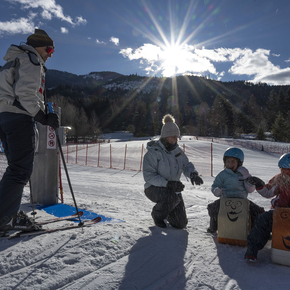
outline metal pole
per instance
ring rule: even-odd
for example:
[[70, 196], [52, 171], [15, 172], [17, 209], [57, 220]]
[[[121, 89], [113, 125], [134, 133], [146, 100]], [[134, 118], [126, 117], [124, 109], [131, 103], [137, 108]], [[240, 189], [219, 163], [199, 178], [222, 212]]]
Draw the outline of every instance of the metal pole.
[[125, 146], [125, 150], [124, 163], [124, 168], [125, 170], [126, 161], [126, 157], [127, 147], [127, 143]]
[[59, 186], [60, 190], [61, 200], [62, 204], [64, 202], [63, 197], [63, 190], [61, 176], [61, 160], [59, 156]]
[[[74, 203], [79, 220], [80, 221], [79, 226], [82, 226], [83, 224], [83, 222], [81, 221], [77, 205], [73, 191], [69, 176], [66, 164], [64, 157], [64, 156], [61, 145], [59, 136], [58, 131], [59, 130], [55, 129], [58, 145], [61, 154], [62, 162], [63, 160], [63, 165], [65, 170], [68, 182], [71, 193]], [[53, 113], [52, 103], [48, 103], [49, 112], [52, 113]]]
[[112, 168], [112, 157], [111, 144], [110, 145], [110, 168]]
[[140, 172], [142, 170], [142, 166], [143, 152], [143, 145], [142, 143], [141, 157], [140, 168]]
[[59, 137], [58, 132], [59, 131], [55, 130], [57, 138], [57, 140], [63, 163], [67, 178], [69, 186], [72, 196], [76, 210], [79, 220], [80, 221], [79, 226], [82, 226], [83, 224], [83, 223], [80, 218], [78, 209], [75, 198], [72, 187], [69, 176], [66, 164], [63, 153]]
[[211, 176], [213, 176], [213, 145], [211, 142]]
[[99, 142], [98, 155], [98, 165], [97, 165], [99, 168], [99, 164], [100, 152], [100, 144]]
[[87, 167], [87, 163], [88, 151], [88, 145], [87, 143], [86, 152], [86, 159], [85, 164]]
[[34, 205], [33, 197], [32, 192], [31, 179], [29, 178], [30, 195], [30, 201], [32, 205], [32, 210], [34, 211], [30, 214], [33, 215], [33, 220], [35, 220], [35, 216], [37, 213], [35, 212]]

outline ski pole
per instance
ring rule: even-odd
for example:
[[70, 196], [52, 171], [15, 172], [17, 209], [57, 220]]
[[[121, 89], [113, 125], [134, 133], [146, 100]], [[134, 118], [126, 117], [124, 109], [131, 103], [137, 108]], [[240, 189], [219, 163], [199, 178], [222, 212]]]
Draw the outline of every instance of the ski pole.
[[34, 211], [30, 214], [33, 215], [33, 220], [35, 220], [35, 216], [37, 213], [35, 212], [34, 205], [33, 197], [32, 192], [31, 179], [29, 179], [30, 194], [30, 201], [32, 205], [32, 210]]
[[[83, 224], [83, 222], [81, 221], [77, 205], [73, 191], [73, 189], [70, 180], [66, 164], [63, 153], [57, 129], [55, 129], [57, 140], [58, 145], [61, 155], [61, 156], [63, 163], [67, 178], [69, 186], [72, 196], [76, 210], [79, 220], [80, 221], [79, 226], [82, 226]], [[51, 101], [50, 103], [47, 103], [49, 111], [49, 113], [54, 113]]]

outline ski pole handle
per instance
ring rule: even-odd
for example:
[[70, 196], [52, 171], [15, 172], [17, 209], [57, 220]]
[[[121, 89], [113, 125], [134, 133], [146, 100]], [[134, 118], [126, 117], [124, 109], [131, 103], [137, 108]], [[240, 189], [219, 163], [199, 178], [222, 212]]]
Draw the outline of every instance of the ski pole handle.
[[54, 113], [53, 107], [53, 103], [52, 102], [48, 102], [47, 104], [49, 112], [50, 113]]
[[[48, 102], [47, 105], [49, 113], [54, 113], [53, 107], [54, 103], [50, 102]], [[58, 135], [58, 131], [59, 130], [55, 129], [56, 134], [58, 139], [59, 139]], [[58, 141], [59, 143], [59, 140]]]

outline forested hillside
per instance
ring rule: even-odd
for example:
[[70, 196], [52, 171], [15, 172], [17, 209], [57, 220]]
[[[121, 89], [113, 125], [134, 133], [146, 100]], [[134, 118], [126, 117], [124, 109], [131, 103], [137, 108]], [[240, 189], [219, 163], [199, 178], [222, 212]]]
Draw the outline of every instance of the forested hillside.
[[95, 72], [85, 76], [79, 76], [57, 71], [48, 71], [47, 78], [48, 89], [47, 94], [48, 100], [54, 102], [62, 108], [62, 125], [73, 127], [69, 134], [77, 136], [97, 135], [101, 132], [128, 130], [133, 132], [135, 136], [152, 136], [160, 133], [162, 116], [167, 113], [172, 113], [181, 129], [182, 134], [190, 134], [202, 136], [213, 136], [217, 137], [228, 136], [236, 137], [241, 133], [257, 133], [259, 138], [263, 140], [265, 131], [271, 131], [276, 141], [288, 142], [290, 138], [290, 131], [289, 127], [290, 121], [290, 86], [270, 86], [264, 83], [254, 84], [242, 81], [226, 82], [220, 82], [203, 77], [191, 76], [179, 76], [175, 78], [152, 78], [135, 75], [126, 76], [111, 72]]

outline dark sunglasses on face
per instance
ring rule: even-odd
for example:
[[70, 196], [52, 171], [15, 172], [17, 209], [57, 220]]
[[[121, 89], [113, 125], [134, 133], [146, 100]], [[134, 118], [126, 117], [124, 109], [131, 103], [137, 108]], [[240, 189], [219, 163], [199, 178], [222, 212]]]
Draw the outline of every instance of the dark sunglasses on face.
[[46, 49], [46, 51], [48, 54], [52, 54], [55, 50], [53, 48], [49, 47]]

